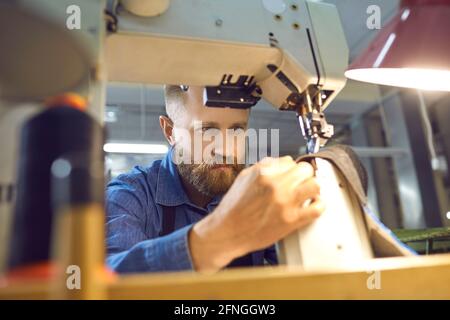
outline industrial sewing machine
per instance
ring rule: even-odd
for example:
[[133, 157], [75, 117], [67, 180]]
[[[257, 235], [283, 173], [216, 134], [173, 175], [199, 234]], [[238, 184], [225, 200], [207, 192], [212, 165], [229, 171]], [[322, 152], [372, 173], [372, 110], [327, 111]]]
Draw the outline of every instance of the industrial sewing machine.
[[[165, 11], [149, 17], [141, 16], [162, 2], [168, 5], [168, 1], [152, 1], [132, 7], [137, 1], [124, 1], [121, 6], [110, 6], [109, 14], [113, 17], [110, 28], [115, 31], [106, 38], [106, 60], [109, 81], [168, 84], [188, 84], [205, 86], [205, 102], [206, 106], [248, 108], [256, 104], [261, 97], [279, 110], [292, 112], [298, 115], [303, 134], [307, 141], [308, 152], [316, 152], [333, 134], [333, 127], [326, 122], [323, 111], [345, 85], [344, 71], [348, 62], [348, 50], [336, 8], [332, 5], [310, 1], [299, 1], [289, 7], [282, 1], [256, 1], [172, 1]], [[127, 7], [136, 13], [127, 12]]]
[[[348, 50], [337, 10], [333, 5], [309, 0], [298, 0], [289, 5], [282, 1], [249, 0], [205, 1], [198, 0], [110, 1], [43, 1], [20, 1], [20, 6], [1, 3], [0, 22], [6, 24], [23, 23], [22, 34], [52, 43], [48, 32], [53, 30], [61, 43], [70, 44], [69, 50], [62, 50], [61, 46], [53, 45], [47, 48], [30, 44], [28, 52], [0, 53], [0, 68], [0, 83], [2, 97], [8, 105], [18, 101], [42, 101], [46, 96], [63, 91], [77, 91], [90, 101], [90, 112], [101, 122], [104, 103], [104, 88], [107, 81], [162, 84], [197, 85], [205, 86], [204, 104], [213, 107], [250, 108], [262, 98], [279, 110], [298, 118], [301, 131], [306, 141], [308, 154], [317, 152], [333, 135], [333, 126], [326, 122], [324, 111], [345, 85], [344, 71], [348, 63]], [[346, 183], [339, 171], [329, 162], [320, 159], [316, 163], [317, 176], [324, 191], [328, 209], [318, 221], [309, 228], [294, 233], [280, 243], [279, 259], [287, 265], [300, 265], [309, 270], [325, 268], [343, 268], [363, 262], [373, 257], [362, 210], [350, 188], [342, 188]], [[27, 37], [10, 38], [1, 24], [0, 33], [5, 48], [17, 48], [27, 42]], [[81, 29], [67, 30], [67, 19], [76, 11], [67, 10], [70, 5], [79, 6], [81, 17]], [[18, 67], [27, 54], [35, 54], [34, 61], [40, 61], [40, 66]], [[35, 70], [40, 67], [54, 70], [48, 82], [40, 80], [43, 74]], [[36, 15], [36, 24], [27, 18]]]

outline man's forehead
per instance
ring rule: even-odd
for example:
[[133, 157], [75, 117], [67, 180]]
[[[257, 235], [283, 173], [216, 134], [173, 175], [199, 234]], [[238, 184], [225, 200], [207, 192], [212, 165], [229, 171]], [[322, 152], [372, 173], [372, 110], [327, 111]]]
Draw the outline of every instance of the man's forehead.
[[197, 121], [216, 123], [220, 125], [231, 125], [239, 123], [247, 123], [249, 115], [249, 110], [229, 108], [211, 107], [205, 106], [203, 102], [203, 93], [204, 87], [191, 86], [186, 93], [185, 106], [188, 118], [190, 118], [190, 122]]

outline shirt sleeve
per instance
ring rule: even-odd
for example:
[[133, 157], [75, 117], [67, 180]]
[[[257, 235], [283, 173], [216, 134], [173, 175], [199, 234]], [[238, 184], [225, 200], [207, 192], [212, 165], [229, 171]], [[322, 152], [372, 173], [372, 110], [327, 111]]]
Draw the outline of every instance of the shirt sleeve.
[[159, 237], [155, 228], [147, 228], [152, 230], [146, 230], [147, 219], [156, 219], [157, 212], [155, 206], [148, 205], [148, 195], [140, 188], [139, 183], [132, 183], [118, 180], [108, 185], [106, 196], [106, 243], [107, 255], [106, 262], [113, 270], [120, 273], [135, 272], [147, 272], [193, 270], [193, 267], [188, 244], [188, 235], [193, 225], [188, 225], [168, 235]]

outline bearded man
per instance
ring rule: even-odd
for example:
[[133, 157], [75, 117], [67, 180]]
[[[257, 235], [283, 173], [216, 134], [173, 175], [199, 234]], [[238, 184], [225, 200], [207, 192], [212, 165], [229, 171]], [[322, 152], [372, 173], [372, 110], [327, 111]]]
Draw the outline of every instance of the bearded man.
[[162, 160], [154, 161], [149, 167], [136, 167], [130, 172], [119, 176], [108, 184], [106, 198], [107, 264], [118, 273], [192, 270], [208, 274], [229, 267], [258, 266], [277, 263], [275, 243], [290, 233], [309, 224], [325, 210], [319, 195], [319, 188], [311, 165], [305, 162], [297, 164], [291, 157], [267, 158], [249, 167], [244, 167], [245, 147], [243, 140], [249, 117], [249, 110], [228, 108], [206, 107], [203, 103], [203, 87], [186, 87], [167, 85], [165, 89], [166, 110], [167, 116], [160, 116], [160, 126], [171, 148]]

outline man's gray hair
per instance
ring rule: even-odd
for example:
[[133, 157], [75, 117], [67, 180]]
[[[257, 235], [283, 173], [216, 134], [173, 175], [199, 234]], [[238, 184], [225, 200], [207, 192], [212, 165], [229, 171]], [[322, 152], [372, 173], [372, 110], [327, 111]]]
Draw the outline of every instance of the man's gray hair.
[[165, 101], [165, 107], [167, 115], [174, 123], [181, 117], [186, 110], [184, 107], [185, 101], [185, 90], [181, 86], [177, 85], [164, 85]]

